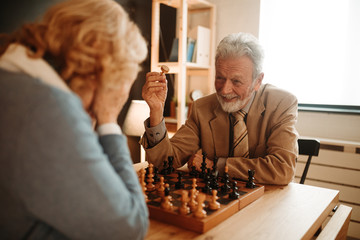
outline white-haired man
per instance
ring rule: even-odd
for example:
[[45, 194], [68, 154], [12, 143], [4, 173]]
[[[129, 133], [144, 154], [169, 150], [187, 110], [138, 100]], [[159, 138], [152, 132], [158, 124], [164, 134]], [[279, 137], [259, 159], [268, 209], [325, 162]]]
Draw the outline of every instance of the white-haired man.
[[[263, 51], [256, 38], [250, 34], [244, 33], [235, 33], [227, 36], [220, 42], [217, 48], [215, 63], [216, 70], [215, 85], [216, 93], [201, 98], [193, 103], [189, 118], [170, 140], [167, 135], [163, 115], [163, 108], [167, 93], [167, 85], [166, 78], [158, 73], [153, 72], [147, 73], [146, 82], [143, 88], [143, 97], [150, 107], [150, 117], [145, 123], [146, 131], [141, 141], [146, 151], [148, 161], [161, 168], [163, 162], [170, 155], [174, 157], [174, 167], [179, 167], [187, 163], [200, 170], [202, 159], [199, 149], [207, 153], [207, 167], [212, 167], [214, 158], [217, 158], [217, 167], [220, 173], [224, 171], [225, 163], [228, 167], [229, 176], [247, 180], [249, 169], [255, 169], [257, 182], [268, 184], [288, 184], [294, 178], [295, 164], [298, 153], [297, 140], [298, 136], [295, 126], [297, 115], [297, 99], [294, 95], [269, 84], [261, 84], [265, 74], [262, 71]], [[242, 128], [237, 128], [239, 121], [244, 123]], [[240, 120], [235, 117], [240, 111], [242, 116]]]

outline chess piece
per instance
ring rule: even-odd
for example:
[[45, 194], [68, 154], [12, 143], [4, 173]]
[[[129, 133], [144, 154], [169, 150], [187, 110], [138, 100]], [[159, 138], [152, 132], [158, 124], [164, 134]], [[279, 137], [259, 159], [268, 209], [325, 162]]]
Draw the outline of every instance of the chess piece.
[[140, 171], [140, 184], [143, 191], [144, 197], [146, 202], [148, 202], [148, 196], [146, 194], [146, 189], [147, 191], [145, 180], [145, 170], [142, 168]]
[[206, 217], [206, 211], [204, 210], [204, 206], [205, 206], [204, 202], [206, 198], [206, 195], [202, 193], [200, 193], [199, 195], [198, 193], [197, 199], [196, 199], [198, 203], [197, 206], [196, 211], [195, 209], [194, 215], [195, 217], [200, 219]]
[[196, 170], [196, 166], [191, 166], [191, 171], [189, 173], [190, 176], [197, 177], [198, 176], [198, 172]]
[[175, 189], [180, 189], [184, 188], [184, 183], [182, 183], [182, 172], [178, 171], [177, 174], [178, 172], [178, 178], [177, 176], [178, 182], [175, 183]]
[[159, 172], [163, 175], [167, 175], [167, 161], [164, 161], [163, 164], [163, 169]]
[[196, 190], [195, 191], [195, 193], [199, 192], [197, 190], [197, 182], [196, 178], [193, 178], [192, 181], [192, 189]]
[[161, 68], [161, 72], [160, 75], [163, 75], [169, 72], [169, 70], [168, 66], [164, 65], [161, 65], [160, 70]]
[[225, 193], [229, 192], [231, 188], [230, 185], [228, 170], [228, 166], [226, 165], [225, 164], [224, 176], [222, 180], [223, 184], [224, 183], [222, 187], [221, 188], [221, 193]]
[[174, 160], [173, 156], [169, 156], [168, 159], [168, 163], [167, 174], [169, 174], [173, 173], [175, 169], [174, 170], [173, 164], [173, 160]]
[[198, 190], [195, 188], [197, 187], [196, 180], [197, 179], [193, 178], [192, 183], [192, 187], [189, 192], [190, 192], [190, 197], [189, 206], [192, 212], [194, 212], [196, 208], [197, 205], [196, 198], [198, 194]]
[[218, 174], [217, 164], [218, 162], [218, 157], [215, 156], [213, 162], [213, 166], [212, 171], [213, 173], [217, 178]]
[[203, 180], [206, 176], [207, 175], [206, 172], [207, 167], [205, 166], [207, 165], [206, 162], [206, 156], [207, 156], [205, 152], [203, 152], [203, 153], [202, 157], [203, 155], [201, 166], [201, 171], [199, 175], [199, 178], [203, 178]]
[[186, 215], [190, 213], [190, 209], [188, 205], [189, 199], [188, 192], [186, 190], [182, 190], [181, 195], [181, 206], [179, 208], [179, 213], [182, 215]]
[[218, 190], [219, 186], [218, 179], [215, 175], [212, 175], [210, 181], [210, 185], [212, 189]]
[[155, 183], [159, 182], [160, 179], [158, 175], [158, 168], [156, 167], [154, 167], [154, 172], [153, 170], [154, 174], [154, 177], [153, 178]]
[[210, 184], [210, 180], [208, 178], [206, 181], [205, 179], [205, 184], [203, 188], [202, 187], [202, 192], [207, 194], [211, 193], [212, 188], [211, 188]]
[[153, 171], [153, 164], [150, 163], [149, 166], [149, 172], [147, 178], [147, 186], [146, 186], [148, 191], [153, 191], [155, 189], [155, 185], [153, 183], [154, 181], [153, 176], [154, 178]]
[[235, 180], [232, 184], [232, 191], [233, 192], [229, 193], [229, 198], [232, 199], [237, 199], [241, 196], [240, 195], [238, 191], [237, 183]]
[[172, 197], [171, 197], [169, 188], [169, 184], [165, 184], [165, 189], [164, 194], [165, 192], [163, 199], [162, 197], [161, 207], [162, 209], [167, 210], [172, 210], [173, 206], [172, 202], [170, 201], [172, 201]]
[[165, 188], [164, 177], [161, 176], [160, 178], [160, 182], [159, 182], [157, 191], [158, 195], [160, 195], [162, 198], [164, 195]]
[[256, 184], [254, 182], [254, 178], [255, 170], [253, 170], [249, 169], [248, 172], [248, 181], [246, 183], [246, 188], [250, 188], [251, 189], [255, 188]]
[[218, 197], [217, 194], [217, 190], [212, 190], [212, 197], [210, 202], [209, 203], [209, 209], [214, 210], [216, 210], [220, 208], [220, 204], [221, 203], [217, 202]]
[[222, 182], [225, 183], [227, 181], [229, 181], [228, 167], [229, 166], [225, 165], [224, 170], [224, 175], [222, 179]]

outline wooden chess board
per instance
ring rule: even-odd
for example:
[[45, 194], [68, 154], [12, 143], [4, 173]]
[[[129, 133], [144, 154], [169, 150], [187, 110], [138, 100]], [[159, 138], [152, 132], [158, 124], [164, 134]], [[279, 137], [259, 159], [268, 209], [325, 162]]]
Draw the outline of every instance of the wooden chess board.
[[[219, 190], [217, 195], [218, 197], [217, 201], [221, 204], [219, 210], [209, 210], [208, 205], [212, 198], [211, 194], [206, 194], [205, 206], [204, 209], [206, 212], [207, 216], [201, 219], [194, 217], [192, 212], [186, 215], [180, 215], [178, 210], [181, 205], [181, 192], [184, 190], [190, 190], [192, 187], [192, 182], [193, 176], [190, 176], [188, 172], [184, 172], [183, 177], [184, 189], [176, 189], [174, 184], [178, 181], [176, 172], [168, 175], [158, 175], [164, 177], [166, 183], [168, 183], [170, 187], [170, 194], [172, 198], [173, 210], [165, 210], [160, 207], [162, 198], [157, 193], [157, 191], [147, 191], [148, 201], [147, 203], [150, 215], [150, 218], [200, 233], [206, 232], [251, 203], [256, 200], [264, 194], [264, 186], [256, 185], [254, 189], [245, 188], [246, 182], [237, 181], [237, 185], [240, 195], [239, 199], [234, 200], [229, 198], [229, 193], [223, 193]], [[197, 178], [197, 190], [201, 193], [204, 186], [204, 180], [200, 178]], [[219, 180], [219, 185], [220, 187], [224, 184]]]

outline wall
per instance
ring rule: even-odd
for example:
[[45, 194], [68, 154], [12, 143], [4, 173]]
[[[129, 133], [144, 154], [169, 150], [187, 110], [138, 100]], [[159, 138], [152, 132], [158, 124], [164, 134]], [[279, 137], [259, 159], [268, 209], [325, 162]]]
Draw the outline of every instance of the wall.
[[[326, 149], [320, 149], [319, 157], [314, 158], [310, 167], [306, 184], [340, 190], [340, 203], [345, 204], [353, 208], [352, 216], [348, 233], [348, 236], [355, 238], [360, 239], [360, 202], [360, 154], [355, 152], [360, 148], [360, 115], [356, 115], [333, 113], [327, 113], [299, 111], [298, 121], [296, 126], [300, 136], [306, 136], [318, 138], [326, 145], [344, 146], [343, 152]], [[260, 0], [208, 0], [217, 6], [217, 14], [216, 39], [217, 43], [226, 35], [233, 32], [249, 32], [258, 37], [259, 36], [260, 4]], [[306, 159], [301, 156], [298, 162], [296, 174], [296, 181], [298, 181], [302, 171]]]
[[[333, 114], [329, 113], [299, 112], [299, 117], [297, 127], [300, 135], [343, 140], [360, 142], [360, 115]], [[237, 32], [248, 32], [258, 37], [259, 33], [260, 7], [260, 0], [208, 0], [217, 6], [217, 9], [216, 44], [225, 36], [230, 33]]]

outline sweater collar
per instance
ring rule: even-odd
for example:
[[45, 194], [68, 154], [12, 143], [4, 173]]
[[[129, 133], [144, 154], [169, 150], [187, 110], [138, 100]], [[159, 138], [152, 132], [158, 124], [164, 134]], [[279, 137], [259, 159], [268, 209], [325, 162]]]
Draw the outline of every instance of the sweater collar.
[[64, 91], [70, 92], [69, 88], [57, 73], [46, 61], [41, 58], [30, 58], [27, 53], [28, 49], [24, 46], [19, 44], [11, 44], [6, 50], [3, 55], [0, 56], [0, 68], [8, 71], [15, 72], [23, 73], [35, 78], [39, 79], [46, 84], [53, 86], [60, 89]]

